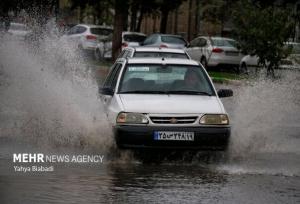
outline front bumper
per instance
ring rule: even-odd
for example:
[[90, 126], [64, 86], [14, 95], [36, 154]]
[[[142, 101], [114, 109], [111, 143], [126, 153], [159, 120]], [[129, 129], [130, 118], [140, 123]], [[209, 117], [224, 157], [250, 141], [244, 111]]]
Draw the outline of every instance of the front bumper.
[[[114, 129], [114, 133], [116, 141], [117, 146], [120, 148], [159, 148], [168, 149], [166, 148], [175, 149], [187, 149], [210, 150], [224, 150], [227, 148], [230, 136], [230, 127], [179, 127], [157, 126], [116, 126]], [[194, 141], [185, 141], [163, 140], [154, 140], [154, 131], [162, 131], [185, 132], [194, 132]]]

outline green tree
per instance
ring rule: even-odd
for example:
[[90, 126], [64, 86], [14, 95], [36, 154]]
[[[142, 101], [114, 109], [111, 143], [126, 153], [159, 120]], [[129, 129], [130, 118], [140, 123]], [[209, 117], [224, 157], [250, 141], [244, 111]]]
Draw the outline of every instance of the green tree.
[[287, 55], [287, 51], [284, 47], [284, 42], [289, 39], [292, 28], [292, 24], [289, 20], [290, 16], [288, 15], [290, 14], [289, 10], [285, 8], [272, 5], [261, 7], [260, 4], [254, 3], [247, 1], [242, 1], [237, 3], [236, 7], [233, 13], [233, 17], [234, 29], [235, 33], [239, 39], [242, 47], [246, 52], [256, 54], [259, 58], [259, 64], [263, 67], [267, 68], [267, 75], [274, 76], [274, 69], [278, 68], [280, 60]]

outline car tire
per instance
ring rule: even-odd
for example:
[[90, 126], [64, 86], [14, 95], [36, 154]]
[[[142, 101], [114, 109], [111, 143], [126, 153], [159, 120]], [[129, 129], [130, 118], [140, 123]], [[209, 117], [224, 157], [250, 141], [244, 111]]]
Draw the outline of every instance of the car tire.
[[238, 72], [239, 70], [239, 74], [248, 74], [248, 70], [247, 66], [245, 62], [243, 62], [240, 66]]
[[205, 69], [207, 69], [207, 61], [205, 57], [202, 57], [200, 60], [200, 62]]

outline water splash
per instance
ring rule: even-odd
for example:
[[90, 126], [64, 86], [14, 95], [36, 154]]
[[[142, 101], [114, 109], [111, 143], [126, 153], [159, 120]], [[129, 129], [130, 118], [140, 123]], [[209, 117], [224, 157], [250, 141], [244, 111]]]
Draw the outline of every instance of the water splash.
[[275, 80], [260, 78], [255, 81], [238, 88], [237, 94], [234, 98], [232, 114], [233, 123], [232, 142], [231, 148], [233, 155], [237, 156], [252, 153], [265, 152], [300, 153], [299, 144], [300, 146], [300, 125], [299, 127], [300, 119], [300, 96], [297, 94], [300, 90], [300, 75], [299, 71], [294, 71], [280, 70], [281, 75], [280, 79]]
[[10, 137], [16, 139], [27, 140], [42, 146], [62, 146], [66, 145], [77, 146], [91, 146], [97, 148], [107, 149], [111, 147], [113, 143], [112, 141], [111, 130], [106, 120], [98, 95], [98, 87], [92, 69], [75, 50], [75, 46], [56, 37], [44, 35], [41, 39], [38, 46], [8, 39], [10, 37], [2, 38], [0, 53], [1, 70], [0, 77], [1, 81], [0, 90], [0, 113], [1, 127], [0, 137]]

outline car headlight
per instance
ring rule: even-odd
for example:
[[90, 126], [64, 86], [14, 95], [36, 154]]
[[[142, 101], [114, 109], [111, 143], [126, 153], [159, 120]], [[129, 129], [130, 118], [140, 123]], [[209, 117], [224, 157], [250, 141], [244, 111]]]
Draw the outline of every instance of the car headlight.
[[211, 125], [228, 125], [229, 123], [229, 119], [227, 115], [225, 114], [207, 114], [203, 115], [200, 119], [200, 124]]
[[148, 120], [144, 114], [138, 113], [128, 113], [122, 112], [118, 114], [116, 122], [119, 123], [126, 123], [143, 124], [147, 124], [148, 122]]

